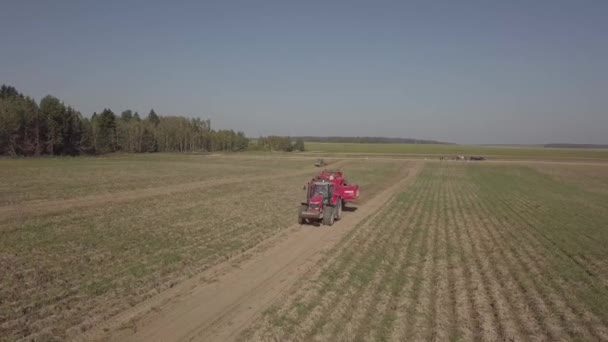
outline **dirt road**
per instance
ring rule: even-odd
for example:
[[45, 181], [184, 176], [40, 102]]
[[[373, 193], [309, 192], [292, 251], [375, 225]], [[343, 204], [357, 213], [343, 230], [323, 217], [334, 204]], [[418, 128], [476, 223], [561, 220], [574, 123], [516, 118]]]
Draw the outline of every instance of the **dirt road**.
[[282, 235], [271, 240], [257, 253], [253, 253], [236, 267], [227, 262], [173, 287], [169, 290], [114, 317], [77, 338], [77, 340], [150, 341], [232, 341], [261, 313], [323, 257], [324, 252], [333, 246], [362, 220], [374, 214], [391, 199], [397, 190], [407, 185], [415, 176], [421, 168], [423, 162], [413, 162], [408, 164], [407, 176], [365, 203], [353, 212], [347, 213], [343, 219], [331, 228], [294, 225]]

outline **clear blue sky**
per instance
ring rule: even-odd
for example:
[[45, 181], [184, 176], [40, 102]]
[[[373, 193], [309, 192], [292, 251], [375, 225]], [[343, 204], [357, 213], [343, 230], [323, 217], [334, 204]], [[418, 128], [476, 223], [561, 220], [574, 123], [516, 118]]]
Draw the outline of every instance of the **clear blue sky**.
[[158, 113], [210, 118], [215, 127], [243, 130], [250, 136], [271, 134], [294, 135], [384, 136], [425, 138], [462, 143], [543, 143], [547, 142], [608, 143], [608, 1], [237, 1], [29, 1], [5, 1], [0, 8], [0, 83], [7, 83], [40, 100], [45, 94], [53, 94], [88, 116], [107, 107], [118, 113], [127, 108], [146, 113], [153, 107]]

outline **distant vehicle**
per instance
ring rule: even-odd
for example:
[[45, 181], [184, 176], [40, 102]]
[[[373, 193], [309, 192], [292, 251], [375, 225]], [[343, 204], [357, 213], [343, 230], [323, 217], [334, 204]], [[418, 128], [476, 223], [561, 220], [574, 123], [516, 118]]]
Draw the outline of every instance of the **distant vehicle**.
[[482, 156], [471, 156], [469, 159], [473, 161], [481, 161], [486, 160], [486, 158]]
[[302, 202], [298, 214], [298, 223], [302, 224], [322, 221], [324, 225], [332, 226], [334, 221], [342, 219], [342, 213], [345, 203], [357, 199], [359, 195], [359, 186], [348, 184], [341, 171], [335, 170], [325, 170], [311, 179], [305, 188], [306, 190], [306, 202]]
[[327, 165], [327, 163], [323, 160], [325, 159], [319, 159], [315, 162], [315, 166], [318, 167], [322, 167]]

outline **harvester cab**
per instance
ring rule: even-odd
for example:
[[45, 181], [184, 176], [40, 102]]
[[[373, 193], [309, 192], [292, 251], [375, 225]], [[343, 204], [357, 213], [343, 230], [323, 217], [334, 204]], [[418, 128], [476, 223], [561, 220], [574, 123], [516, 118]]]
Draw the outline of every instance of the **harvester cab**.
[[319, 198], [325, 204], [329, 203], [332, 196], [333, 190], [333, 184], [325, 181], [320, 181], [322, 182], [317, 182], [310, 184], [307, 199], [310, 202], [314, 198]]

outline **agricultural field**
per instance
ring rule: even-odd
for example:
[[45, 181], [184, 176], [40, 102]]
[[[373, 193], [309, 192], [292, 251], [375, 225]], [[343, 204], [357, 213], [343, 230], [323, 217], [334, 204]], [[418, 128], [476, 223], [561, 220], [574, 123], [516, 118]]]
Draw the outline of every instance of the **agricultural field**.
[[[241, 340], [391, 341], [406, 340], [608, 340], [608, 241], [608, 194], [589, 191], [583, 180], [575, 179], [567, 167], [557, 180], [552, 178], [561, 166], [536, 168], [516, 165], [491, 165], [451, 162], [427, 162], [423, 170], [409, 186], [399, 191], [385, 207], [361, 222], [297, 282], [281, 299], [264, 311], [260, 319], [240, 336]], [[608, 172], [598, 173], [590, 184], [608, 181]]]
[[341, 155], [372, 155], [376, 154], [387, 155], [406, 155], [420, 157], [435, 157], [441, 155], [449, 156], [460, 155], [477, 155], [489, 157], [516, 159], [548, 159], [561, 160], [566, 159], [589, 160], [608, 160], [608, 149], [579, 149], [557, 148], [547, 148], [528, 146], [515, 147], [503, 146], [480, 146], [433, 144], [363, 143], [329, 143], [305, 142], [306, 150], [312, 152], [326, 153]]
[[[313, 165], [313, 159], [298, 159], [159, 154], [143, 155], [120, 155], [92, 158], [0, 159], [0, 176], [3, 180], [0, 186], [0, 253], [0, 340], [36, 339], [41, 340], [62, 340], [79, 335], [99, 323], [219, 263], [227, 261], [296, 224], [295, 209], [304, 196], [302, 186], [317, 170]], [[332, 165], [348, 167], [349, 178], [360, 183], [367, 193], [362, 202], [399, 178], [402, 162], [388, 161], [369, 162], [353, 160]]]
[[608, 340], [608, 173], [607, 162], [468, 162], [372, 157], [327, 158], [330, 168], [342, 168], [351, 182], [360, 184], [362, 196], [334, 226], [296, 225], [296, 208], [305, 195], [302, 187], [319, 169], [306, 154], [255, 154], [209, 155], [148, 154], [77, 158], [0, 159], [0, 213], [0, 340], [150, 341], [193, 340], [295, 341], [300, 340]]

